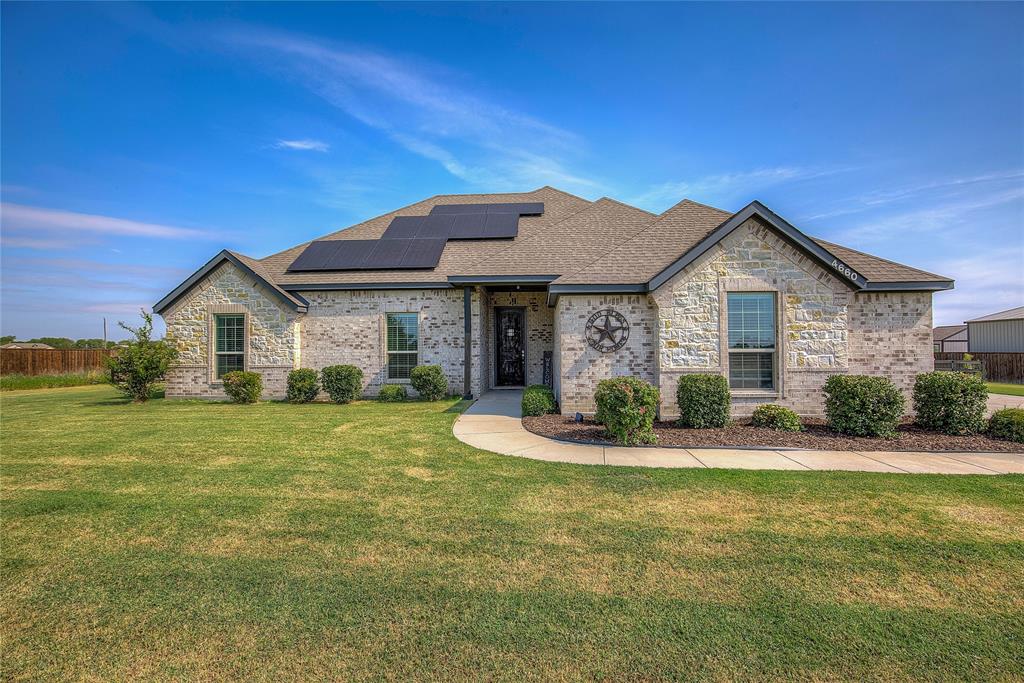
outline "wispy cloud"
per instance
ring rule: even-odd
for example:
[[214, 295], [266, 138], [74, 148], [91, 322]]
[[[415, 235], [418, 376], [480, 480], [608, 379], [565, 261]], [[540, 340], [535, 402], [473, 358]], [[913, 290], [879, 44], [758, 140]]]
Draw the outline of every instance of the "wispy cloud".
[[[132, 220], [100, 215], [80, 213], [56, 209], [36, 207], [6, 202], [0, 203], [0, 220], [6, 239], [7, 231], [46, 231], [56, 233], [83, 233], [168, 239], [217, 239], [218, 235], [201, 230]], [[19, 238], [26, 240], [35, 238]]]
[[585, 145], [578, 136], [530, 115], [508, 108], [456, 84], [464, 77], [425, 64], [359, 48], [333, 44], [290, 34], [238, 27], [222, 35], [224, 43], [296, 81], [354, 119], [382, 133], [410, 152], [435, 162], [452, 175], [472, 184], [489, 187], [508, 186], [520, 187], [546, 183], [567, 185], [571, 188], [596, 188], [600, 183], [568, 169], [573, 158], [581, 153]]
[[667, 182], [655, 186], [646, 192], [632, 198], [632, 203], [647, 208], [663, 209], [667, 203], [674, 203], [684, 198], [690, 198], [705, 202], [722, 202], [738, 196], [750, 197], [751, 193], [772, 186], [823, 177], [849, 170], [848, 168], [823, 168], [792, 166], [777, 166], [748, 170], [708, 175], [692, 179]]
[[330, 150], [330, 145], [322, 141], [311, 139], [306, 139], [288, 140], [280, 139], [275, 143], [274, 147], [278, 149], [285, 149], [303, 151], [309, 151], [326, 152]]
[[974, 317], [1021, 305], [1024, 301], [1024, 252], [1018, 244], [1016, 248], [990, 251], [984, 254], [950, 259], [933, 264], [934, 271], [956, 278], [956, 287], [953, 291], [937, 293], [934, 298], [934, 324], [958, 324]]

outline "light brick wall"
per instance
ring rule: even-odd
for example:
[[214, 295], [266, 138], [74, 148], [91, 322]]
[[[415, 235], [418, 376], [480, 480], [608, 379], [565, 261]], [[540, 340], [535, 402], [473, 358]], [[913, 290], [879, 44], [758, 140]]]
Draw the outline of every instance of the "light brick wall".
[[850, 358], [849, 369], [851, 373], [884, 376], [889, 377], [907, 396], [909, 410], [914, 380], [917, 374], [932, 371], [934, 367], [932, 332], [932, 294], [927, 292], [861, 293], [852, 296], [849, 308], [850, 332], [849, 354]]
[[263, 398], [282, 398], [285, 394], [287, 373], [298, 365], [298, 315], [278, 303], [278, 299], [255, 280], [229, 263], [225, 263], [212, 272], [162, 315], [167, 325], [167, 339], [179, 352], [178, 360], [168, 373], [166, 396], [173, 398], [225, 398], [221, 383], [213, 381], [210, 342], [213, 315], [217, 312], [244, 311], [247, 315], [247, 339], [246, 368], [264, 375]]
[[[497, 350], [495, 307], [522, 307], [525, 311], [524, 321], [526, 341], [526, 385], [543, 383], [543, 359], [544, 351], [554, 351], [554, 308], [547, 305], [547, 292], [493, 292], [488, 296], [488, 320], [487, 349]], [[495, 368], [497, 359], [487, 364], [489, 386], [496, 386]]]
[[[592, 414], [596, 409], [593, 398], [598, 382], [615, 376], [630, 375], [656, 383], [657, 307], [648, 295], [564, 295], [559, 297], [555, 312], [559, 334], [558, 342], [555, 352], [559, 357], [556, 365], [561, 369], [558, 397], [562, 413], [567, 414], [578, 412]], [[587, 320], [596, 312], [606, 308], [614, 308], [630, 322], [629, 339], [621, 349], [608, 353], [601, 353], [588, 345], [585, 331]]]
[[[319, 370], [329, 365], [350, 364], [359, 367], [364, 372], [364, 391], [367, 396], [375, 396], [383, 384], [388, 383], [386, 372], [387, 356], [385, 342], [386, 314], [390, 312], [414, 312], [419, 314], [419, 363], [438, 365], [446, 375], [451, 393], [462, 393], [464, 382], [464, 354], [463, 291], [459, 289], [426, 289], [422, 290], [365, 290], [300, 292], [310, 304], [302, 321], [301, 355], [303, 366]], [[479, 291], [474, 291], [472, 298], [473, 341], [472, 346], [472, 392], [478, 396], [483, 387], [480, 369], [481, 338], [481, 299]]]

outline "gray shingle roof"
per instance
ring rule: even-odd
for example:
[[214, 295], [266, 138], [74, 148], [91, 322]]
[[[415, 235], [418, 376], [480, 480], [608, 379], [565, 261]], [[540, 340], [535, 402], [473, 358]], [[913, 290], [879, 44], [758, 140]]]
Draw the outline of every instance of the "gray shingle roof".
[[962, 325], [938, 326], [933, 328], [933, 341], [941, 341], [946, 339], [967, 329], [967, 325], [963, 324]]

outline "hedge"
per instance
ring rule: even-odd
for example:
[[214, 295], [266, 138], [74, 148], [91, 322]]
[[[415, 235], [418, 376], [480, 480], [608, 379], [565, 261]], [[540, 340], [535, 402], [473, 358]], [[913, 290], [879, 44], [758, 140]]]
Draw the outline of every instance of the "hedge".
[[799, 417], [794, 411], [776, 404], [765, 404], [757, 407], [752, 413], [752, 424], [756, 427], [792, 432], [799, 432], [803, 428]]
[[361, 394], [362, 390], [363, 374], [362, 370], [355, 366], [349, 365], [336, 365], [323, 368], [321, 375], [321, 380], [324, 391], [328, 393], [332, 401], [338, 403], [347, 403], [357, 399]]
[[1005, 408], [995, 412], [989, 420], [988, 429], [989, 435], [996, 438], [1009, 440], [1024, 444], [1024, 409], [1018, 408]]
[[521, 402], [522, 416], [537, 416], [556, 412], [556, 402], [552, 390], [545, 385], [530, 385], [524, 390]]
[[659, 390], [647, 382], [636, 377], [618, 377], [600, 382], [595, 393], [595, 400], [597, 407], [596, 420], [604, 425], [609, 434], [623, 445], [635, 445], [657, 442], [653, 429], [653, 424], [659, 400]]
[[730, 417], [730, 394], [727, 380], [723, 375], [698, 373], [680, 376], [677, 388], [677, 402], [680, 413], [678, 424], [683, 427], [692, 428], [718, 428], [726, 426]]
[[978, 434], [984, 429], [987, 394], [987, 387], [981, 377], [963, 372], [931, 372], [917, 375], [913, 392], [913, 402], [917, 423], [923, 427], [954, 435]]
[[827, 379], [823, 389], [826, 395], [825, 410], [828, 425], [836, 431], [855, 436], [869, 436], [890, 437], [895, 436], [896, 429], [905, 411], [905, 397], [888, 378], [862, 375], [833, 375]]
[[378, 400], [382, 402], [401, 402], [407, 400], [407, 393], [406, 389], [403, 385], [395, 384], [389, 384], [382, 386], [378, 394]]
[[224, 390], [233, 403], [254, 403], [259, 400], [262, 392], [262, 377], [259, 373], [246, 371], [233, 371], [226, 374], [222, 377]]
[[319, 385], [317, 372], [312, 369], [305, 368], [290, 371], [287, 378], [287, 384], [286, 397], [289, 402], [296, 403], [307, 403], [315, 400], [319, 392]]
[[410, 375], [410, 383], [422, 399], [435, 402], [448, 394], [448, 385], [447, 380], [440, 367], [436, 365], [421, 365], [413, 368]]

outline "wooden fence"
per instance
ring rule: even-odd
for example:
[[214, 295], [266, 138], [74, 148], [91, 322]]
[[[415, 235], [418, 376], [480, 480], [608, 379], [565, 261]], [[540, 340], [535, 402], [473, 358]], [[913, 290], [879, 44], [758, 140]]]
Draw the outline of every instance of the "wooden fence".
[[[1024, 383], [1024, 353], [975, 353], [970, 354], [975, 361], [979, 361], [983, 364], [985, 380], [997, 382]], [[951, 361], [962, 360], [965, 354], [961, 352], [938, 352], [934, 354], [936, 361]]]
[[14, 374], [35, 375], [85, 372], [105, 369], [105, 360], [116, 352], [114, 350], [96, 349], [0, 349], [0, 375]]

